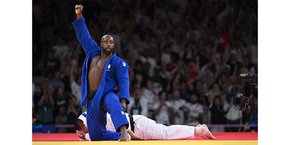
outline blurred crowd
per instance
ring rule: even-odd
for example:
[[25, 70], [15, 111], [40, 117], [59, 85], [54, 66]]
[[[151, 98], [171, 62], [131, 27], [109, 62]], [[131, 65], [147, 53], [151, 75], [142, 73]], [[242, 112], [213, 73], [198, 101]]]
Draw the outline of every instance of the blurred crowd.
[[[248, 126], [257, 123], [257, 104], [253, 105], [252, 111], [241, 111], [233, 103], [233, 98], [242, 94], [257, 99], [257, 89], [253, 89], [246, 83], [240, 79], [240, 73], [258, 73], [257, 64], [257, 0], [127, 0], [102, 0], [66, 1], [60, 2], [56, 0], [33, 0], [33, 98], [32, 115], [34, 124], [56, 124], [61, 125], [74, 124], [79, 114], [86, 109], [80, 105], [81, 89], [80, 83], [81, 69], [85, 54], [76, 38], [71, 22], [76, 19], [74, 11], [75, 4], [81, 3], [84, 7], [83, 14], [90, 32], [95, 41], [99, 44], [101, 37], [105, 34], [111, 34], [114, 38], [116, 45], [115, 53], [127, 61], [130, 66], [129, 74], [130, 80], [131, 102], [126, 109], [128, 113], [144, 115], [166, 125], [177, 124], [195, 125], [205, 123], [210, 125], [227, 124], [244, 125], [245, 127], [232, 127], [228, 128], [217, 126], [210, 129], [214, 131], [258, 131]], [[59, 128], [56, 132], [74, 132], [66, 128]]]

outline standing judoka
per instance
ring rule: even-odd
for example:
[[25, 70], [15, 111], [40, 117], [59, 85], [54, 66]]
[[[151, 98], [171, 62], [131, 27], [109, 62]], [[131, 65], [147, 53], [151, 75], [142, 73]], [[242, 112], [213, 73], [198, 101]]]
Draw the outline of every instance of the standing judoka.
[[[129, 87], [128, 64], [125, 62], [114, 53], [111, 51], [114, 47], [114, 41], [112, 36], [108, 35], [104, 35], [101, 40], [101, 49], [98, 45], [92, 38], [85, 23], [85, 19], [82, 15], [83, 7], [82, 5], [76, 5], [75, 8], [77, 19], [72, 23], [78, 39], [82, 46], [86, 54], [86, 57], [83, 64], [81, 85], [82, 89], [82, 98], [81, 105], [87, 105], [87, 111], [88, 129], [91, 140], [117, 140], [126, 141], [130, 140], [130, 136], [127, 133], [128, 121], [123, 110], [129, 102]], [[118, 132], [113, 132], [106, 130], [106, 114], [108, 111], [111, 115], [114, 125]], [[120, 91], [120, 97], [117, 96], [115, 89], [117, 86]]]

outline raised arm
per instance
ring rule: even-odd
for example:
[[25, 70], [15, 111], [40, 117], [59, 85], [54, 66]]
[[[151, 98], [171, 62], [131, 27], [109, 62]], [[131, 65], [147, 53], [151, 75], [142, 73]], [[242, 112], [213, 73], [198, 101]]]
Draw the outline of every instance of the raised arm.
[[87, 55], [91, 54], [92, 52], [96, 52], [101, 51], [100, 47], [98, 45], [92, 38], [85, 23], [85, 20], [82, 14], [83, 8], [83, 6], [81, 5], [76, 5], [75, 7], [75, 11], [77, 18], [77, 20], [76, 20], [72, 23], [75, 30], [75, 32], [77, 36], [77, 38], [81, 44], [84, 50]]

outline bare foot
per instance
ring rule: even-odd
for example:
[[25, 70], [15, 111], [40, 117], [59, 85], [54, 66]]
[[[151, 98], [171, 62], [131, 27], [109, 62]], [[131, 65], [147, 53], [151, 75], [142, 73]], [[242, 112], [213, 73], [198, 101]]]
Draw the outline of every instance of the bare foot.
[[216, 136], [215, 138], [209, 130], [206, 124], [201, 124], [203, 125], [197, 125], [196, 127], [200, 129], [201, 130], [196, 133], [198, 134], [205, 138], [210, 139], [216, 139]]
[[122, 133], [120, 138], [119, 141], [130, 141], [131, 139], [130, 135], [127, 133]]

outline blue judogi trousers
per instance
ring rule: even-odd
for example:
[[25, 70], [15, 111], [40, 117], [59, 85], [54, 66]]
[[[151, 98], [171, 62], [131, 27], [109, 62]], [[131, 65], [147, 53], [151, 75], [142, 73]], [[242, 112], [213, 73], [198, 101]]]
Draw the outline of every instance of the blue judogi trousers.
[[120, 132], [114, 132], [106, 130], [106, 118], [107, 118], [106, 114], [107, 112], [111, 114], [112, 120], [115, 127], [117, 131], [121, 131], [119, 129], [122, 125], [126, 125], [128, 129], [128, 121], [121, 105], [119, 98], [115, 92], [112, 91], [107, 93], [103, 97], [101, 101], [99, 110], [98, 113], [92, 104], [92, 100], [88, 100], [87, 117], [87, 121], [88, 129], [90, 136], [91, 140], [117, 140], [120, 138], [121, 134]]

